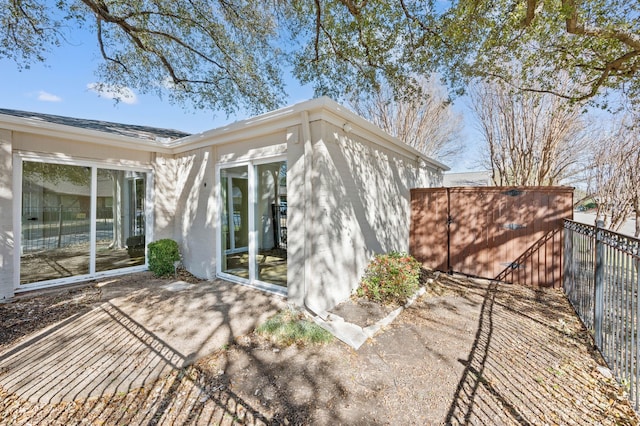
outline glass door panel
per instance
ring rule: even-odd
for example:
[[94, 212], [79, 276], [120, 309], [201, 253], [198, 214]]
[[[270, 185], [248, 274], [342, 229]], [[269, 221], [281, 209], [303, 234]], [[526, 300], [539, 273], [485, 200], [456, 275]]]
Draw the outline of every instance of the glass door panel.
[[91, 182], [91, 169], [87, 167], [24, 161], [23, 165], [22, 182], [22, 206], [20, 276], [20, 284], [25, 284], [89, 273], [90, 254]]
[[96, 254], [96, 272], [117, 269], [145, 264], [145, 202], [146, 184], [145, 173], [119, 170], [97, 169]]
[[248, 166], [221, 169], [221, 187], [222, 221], [221, 231], [222, 255], [221, 271], [230, 274], [249, 279], [249, 202]]
[[256, 193], [255, 227], [257, 236], [257, 249], [254, 261], [256, 274], [259, 281], [286, 287], [287, 283], [287, 235], [286, 172], [286, 161], [255, 165]]

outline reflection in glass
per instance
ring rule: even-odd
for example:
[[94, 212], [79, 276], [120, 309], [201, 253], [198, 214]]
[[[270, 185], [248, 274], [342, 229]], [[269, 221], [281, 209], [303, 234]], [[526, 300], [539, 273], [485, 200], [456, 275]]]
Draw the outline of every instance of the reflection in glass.
[[249, 278], [248, 244], [249, 240], [248, 195], [248, 174], [246, 166], [221, 169], [222, 236], [222, 262], [221, 271], [244, 278]]
[[91, 170], [87, 167], [33, 162], [23, 162], [22, 194], [22, 218], [20, 270], [20, 283], [23, 284], [89, 273], [90, 241]]
[[145, 173], [118, 170], [98, 169], [97, 174], [96, 248], [96, 272], [146, 264], [145, 263]]
[[257, 191], [255, 220], [258, 239], [258, 248], [255, 260], [255, 268], [258, 280], [265, 282], [282, 286], [287, 286], [287, 213], [286, 190], [286, 162], [276, 162], [256, 166]]

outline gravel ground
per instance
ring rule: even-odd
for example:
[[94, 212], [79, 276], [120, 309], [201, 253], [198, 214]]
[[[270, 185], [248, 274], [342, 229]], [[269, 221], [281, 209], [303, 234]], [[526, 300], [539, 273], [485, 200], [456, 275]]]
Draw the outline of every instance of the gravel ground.
[[[337, 341], [321, 346], [277, 348], [254, 334], [240, 336], [220, 350], [201, 359], [188, 368], [176, 370], [148, 386], [112, 395], [55, 404], [32, 403], [0, 388], [0, 424], [391, 424], [638, 425], [638, 418], [627, 401], [623, 390], [603, 373], [602, 360], [562, 292], [549, 289], [541, 290], [440, 275], [424, 295], [387, 327], [356, 351]], [[12, 344], [28, 341], [29, 334], [65, 318], [87, 310], [115, 295], [146, 284], [149, 274], [134, 274], [107, 295], [96, 284], [20, 298], [14, 302], [0, 305], [0, 360]]]

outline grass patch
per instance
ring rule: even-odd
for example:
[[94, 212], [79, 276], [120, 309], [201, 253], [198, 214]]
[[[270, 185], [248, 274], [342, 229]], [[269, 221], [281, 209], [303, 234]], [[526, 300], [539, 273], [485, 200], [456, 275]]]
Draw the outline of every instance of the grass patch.
[[327, 343], [333, 341], [333, 335], [316, 324], [306, 319], [303, 314], [289, 309], [286, 309], [279, 312], [261, 325], [256, 329], [256, 333], [268, 339], [277, 346], [286, 347], [295, 344], [301, 346]]

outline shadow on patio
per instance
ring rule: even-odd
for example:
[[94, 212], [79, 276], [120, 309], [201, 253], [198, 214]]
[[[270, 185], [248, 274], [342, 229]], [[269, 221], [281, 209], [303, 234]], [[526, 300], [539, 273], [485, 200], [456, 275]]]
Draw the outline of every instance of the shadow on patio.
[[619, 385], [602, 374], [601, 360], [562, 292], [550, 289], [539, 290], [441, 274], [422, 297], [390, 325], [355, 352], [337, 341], [324, 346], [275, 348], [250, 332], [284, 303], [254, 290], [219, 281], [193, 284], [153, 282], [137, 287], [114, 287], [108, 301], [89, 312], [79, 313], [37, 334], [32, 334], [0, 354], [0, 423], [23, 424], [78, 424], [82, 422], [112, 424], [511, 424], [639, 424]]
[[[474, 341], [467, 358], [457, 360], [465, 367], [446, 416], [446, 424], [519, 424], [523, 425], [544, 424], [637, 424], [637, 419], [620, 388], [613, 379], [606, 377], [607, 370], [601, 357], [592, 345], [590, 337], [571, 309], [563, 293], [559, 290], [526, 288], [520, 286], [486, 282], [482, 286], [474, 288], [474, 297], [482, 302]], [[444, 277], [453, 283], [456, 278]]]
[[154, 424], [160, 422], [170, 413], [185, 419], [203, 414], [205, 406], [212, 405], [205, 423], [219, 423], [226, 419], [241, 419], [248, 424], [263, 424], [266, 420], [258, 411], [228, 388], [228, 379], [204, 376], [192, 363], [204, 354], [214, 353], [225, 347], [238, 336], [252, 331], [257, 325], [284, 305], [282, 299], [220, 281], [192, 284], [181, 282], [158, 285], [165, 281], [151, 279], [144, 287], [135, 289], [107, 291], [115, 297], [87, 312], [76, 314], [27, 338], [0, 354], [0, 423], [33, 424], [70, 424], [85, 421], [111, 424], [134, 423]]

